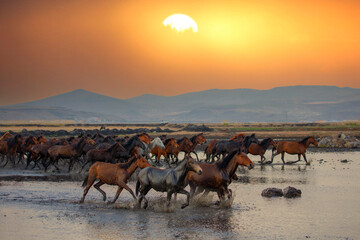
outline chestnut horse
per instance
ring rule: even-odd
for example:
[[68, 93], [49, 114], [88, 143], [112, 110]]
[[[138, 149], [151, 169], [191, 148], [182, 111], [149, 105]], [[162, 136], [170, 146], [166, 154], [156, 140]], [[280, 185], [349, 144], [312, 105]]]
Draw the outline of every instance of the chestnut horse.
[[59, 168], [56, 164], [60, 158], [66, 159], [70, 159], [68, 170], [68, 172], [70, 172], [72, 168], [75, 161], [76, 160], [81, 156], [83, 148], [87, 143], [90, 144], [95, 144], [95, 141], [90, 138], [86, 137], [82, 137], [78, 143], [69, 144], [61, 145], [57, 145], [53, 146], [48, 149], [48, 155], [50, 159], [49, 163], [45, 166], [45, 172], [50, 164], [54, 165], [57, 170], [59, 172]]
[[232, 192], [228, 187], [239, 165], [247, 166], [251, 170], [254, 166], [253, 162], [243, 153], [239, 150], [236, 150], [228, 154], [224, 159], [223, 159], [211, 164], [209, 163], [199, 163], [199, 165], [203, 170], [202, 175], [197, 175], [189, 171], [187, 178], [189, 182], [190, 188], [190, 196], [193, 197], [195, 193], [198, 194], [205, 190], [204, 197], [211, 191], [217, 192], [220, 201], [224, 201], [226, 192], [230, 199]]
[[174, 138], [170, 138], [165, 147], [166, 148], [161, 148], [161, 147], [157, 145], [151, 149], [151, 153], [156, 156], [156, 163], [159, 163], [161, 156], [164, 156], [165, 158], [165, 160], [168, 164], [170, 168], [170, 165], [167, 153], [174, 149], [178, 149], [179, 147], [176, 140]]
[[142, 133], [142, 134], [137, 135], [141, 141], [147, 144], [149, 144], [151, 142], [152, 138], [146, 133]]
[[263, 163], [266, 159], [264, 156], [265, 153], [269, 146], [271, 145], [274, 147], [276, 147], [276, 143], [274, 142], [272, 138], [266, 138], [259, 143], [251, 143], [248, 149], [248, 153], [252, 154], [253, 155], [260, 155], [260, 163]]
[[113, 185], [117, 185], [118, 187], [115, 197], [111, 203], [115, 203], [124, 187], [133, 197], [136, 201], [136, 198], [132, 190], [126, 184], [128, 180], [138, 167], [143, 168], [149, 167], [151, 166], [147, 160], [142, 157], [133, 156], [127, 163], [120, 163], [114, 164], [101, 162], [97, 162], [92, 165], [89, 169], [88, 174], [83, 183], [81, 187], [85, 187], [82, 199], [81, 198], [80, 203], [83, 203], [86, 195], [91, 187], [98, 178], [100, 180], [94, 186], [103, 196], [103, 201], [106, 201], [106, 193], [99, 187], [104, 184]]
[[297, 154], [298, 156], [298, 161], [292, 162], [288, 162], [290, 163], [294, 163], [300, 161], [301, 155], [302, 155], [307, 165], [310, 164], [307, 160], [305, 154], [306, 150], [309, 146], [311, 144], [317, 146], [318, 144], [314, 137], [310, 136], [305, 138], [299, 142], [283, 141], [279, 141], [277, 144], [276, 148], [273, 148], [272, 156], [271, 161], [266, 163], [272, 163], [275, 156], [281, 153], [281, 158], [284, 165], [285, 163], [284, 157], [285, 153], [292, 154], [292, 155]]

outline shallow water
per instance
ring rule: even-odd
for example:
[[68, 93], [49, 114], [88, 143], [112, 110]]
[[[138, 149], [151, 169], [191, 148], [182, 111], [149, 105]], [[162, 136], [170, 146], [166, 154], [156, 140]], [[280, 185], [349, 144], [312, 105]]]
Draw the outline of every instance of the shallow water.
[[[217, 207], [212, 204], [218, 199], [213, 193], [208, 199], [195, 199], [186, 209], [180, 209], [181, 203], [185, 201], [185, 197], [178, 194], [178, 200], [168, 210], [165, 206], [165, 194], [152, 191], [148, 193], [149, 205], [147, 210], [134, 208], [134, 203], [130, 194], [123, 190], [116, 204], [110, 205], [103, 202], [101, 194], [92, 188], [86, 198], [84, 204], [77, 204], [82, 195], [81, 181], [62, 181], [66, 179], [76, 180], [77, 176], [67, 178], [62, 175], [48, 177], [39, 172], [31, 172], [12, 170], [0, 170], [0, 239], [98, 239], [167, 238], [230, 239], [228, 238], [245, 239], [357, 239], [360, 235], [360, 152], [328, 153], [308, 153], [308, 158], [312, 161], [310, 166], [305, 166], [303, 161], [293, 165], [281, 165], [280, 155], [274, 159], [275, 164], [263, 166], [256, 165], [254, 169], [239, 168], [238, 173], [240, 178], [238, 182], [233, 182], [230, 186], [234, 194], [231, 205]], [[262, 190], [268, 187], [284, 188], [290, 185], [302, 190], [302, 197], [296, 199], [274, 198], [268, 199], [261, 196]], [[109, 200], [114, 196], [117, 187], [103, 186]], [[259, 156], [249, 156], [255, 162], [259, 161]], [[20, 175], [15, 181], [9, 181], [13, 175]], [[286, 160], [296, 160], [296, 156], [287, 156]], [[136, 184], [132, 182], [128, 185], [134, 190]], [[348, 159], [349, 163], [340, 163], [344, 159]]]

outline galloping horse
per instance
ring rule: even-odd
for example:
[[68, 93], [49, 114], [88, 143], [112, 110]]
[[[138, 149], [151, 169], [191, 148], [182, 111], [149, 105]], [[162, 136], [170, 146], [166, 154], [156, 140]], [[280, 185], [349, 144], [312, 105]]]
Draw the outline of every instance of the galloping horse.
[[[185, 156], [190, 156], [190, 152], [191, 153], [193, 148], [193, 144], [191, 140], [186, 137], [184, 137], [180, 139], [177, 139], [177, 142], [179, 146], [178, 149], [179, 152], [183, 151], [185, 154]], [[176, 163], [178, 162], [178, 158], [176, 155]], [[167, 142], [166, 140], [165, 142]]]
[[187, 202], [180, 208], [184, 208], [189, 205], [190, 195], [185, 189], [184, 191], [186, 177], [189, 171], [193, 171], [200, 175], [202, 173], [202, 169], [195, 160], [190, 157], [186, 156], [184, 160], [180, 162], [178, 166], [174, 168], [164, 169], [160, 169], [151, 167], [141, 170], [138, 175], [138, 180], [136, 186], [136, 196], [140, 192], [138, 203], [139, 208], [141, 207], [141, 203], [143, 199], [145, 200], [144, 207], [145, 209], [148, 205], [148, 201], [145, 196], [151, 188], [157, 191], [163, 192], [167, 192], [167, 206], [171, 205], [170, 204], [171, 198], [173, 193], [181, 193], [187, 195]]
[[276, 143], [274, 142], [272, 138], [266, 138], [259, 143], [260, 144], [256, 143], [251, 143], [248, 149], [248, 153], [252, 154], [253, 155], [260, 155], [260, 163], [262, 163], [264, 162], [266, 158], [265, 159], [264, 155], [269, 146], [271, 145], [274, 147], [276, 147]]
[[145, 146], [144, 142], [142, 142], [138, 136], [132, 136], [123, 147], [125, 148], [125, 151], [116, 153], [115, 157], [121, 159], [121, 160], [126, 159], [128, 159], [133, 151], [135, 147], [138, 147], [144, 150], [145, 148]]
[[79, 172], [81, 172], [86, 165], [90, 162], [92, 164], [97, 161], [101, 162], [114, 163], [115, 159], [115, 155], [119, 152], [121, 152], [125, 151], [125, 149], [120, 143], [116, 142], [111, 146], [107, 149], [92, 149], [87, 152], [85, 157], [85, 161], [81, 168]]
[[[204, 151], [204, 152], [206, 156], [205, 162], [208, 162], [210, 159], [212, 155], [213, 150], [217, 142], [219, 142], [220, 141], [216, 139], [209, 142], [209, 143], [206, 147]], [[229, 139], [229, 141], [236, 142], [240, 142], [244, 140], [245, 136], [245, 134], [244, 133], [240, 133], [236, 135], [235, 135]], [[219, 154], [216, 155], [219, 161]]]
[[164, 149], [159, 146], [155, 146], [155, 147], [151, 149], [151, 153], [156, 156], [156, 163], [159, 163], [161, 156], [164, 156], [165, 158], [165, 160], [168, 164], [170, 168], [170, 165], [169, 160], [167, 154], [171, 149], [177, 149], [179, 146], [174, 138], [171, 138], [167, 143]]
[[[276, 148], [273, 149], [271, 161], [267, 163], [272, 163], [275, 156], [281, 153], [281, 157], [283, 164], [285, 164], [284, 157], [285, 152], [289, 154], [297, 154], [298, 156], [298, 161], [292, 162], [290, 163], [294, 163], [300, 161], [301, 155], [302, 155], [307, 165], [310, 164], [307, 160], [305, 154], [306, 150], [309, 146], [311, 144], [317, 146], [318, 144], [314, 137], [310, 136], [305, 138], [299, 142], [281, 141], [278, 142]], [[275, 151], [276, 149], [276, 153], [274, 153]]]
[[255, 134], [251, 134], [253, 135], [247, 136], [241, 141], [236, 140], [226, 141], [221, 141], [217, 142], [213, 148], [212, 153], [212, 162], [214, 162], [214, 160], [215, 156], [222, 155], [223, 157], [227, 154], [231, 152], [239, 149], [247, 153], [249, 147], [251, 143], [259, 143], [258, 139], [255, 136]]
[[90, 144], [95, 144], [95, 140], [94, 142], [91, 138], [86, 137], [82, 137], [78, 143], [62, 145], [57, 145], [53, 146], [48, 149], [48, 154], [50, 158], [50, 159], [49, 163], [45, 166], [45, 171], [46, 171], [49, 165], [52, 164], [56, 167], [57, 171], [59, 171], [59, 167], [56, 164], [60, 158], [66, 159], [70, 159], [68, 170], [68, 172], [70, 172], [72, 168], [75, 161], [76, 160], [81, 156], [83, 148], [87, 143]]
[[192, 143], [192, 145], [190, 149], [190, 153], [194, 153], [197, 159], [198, 162], [199, 160], [197, 153], [195, 151], [196, 146], [199, 144], [202, 145], [200, 144], [206, 143], [206, 139], [203, 135], [203, 133], [199, 133], [201, 134], [194, 135], [194, 136], [190, 138], [190, 140]]
[[118, 198], [122, 190], [125, 188], [133, 197], [136, 201], [136, 198], [132, 190], [126, 184], [128, 180], [138, 167], [141, 168], [149, 167], [151, 166], [147, 160], [142, 157], [133, 156], [127, 163], [120, 163], [114, 164], [101, 162], [97, 162], [92, 165], [89, 170], [88, 174], [83, 183], [82, 186], [85, 187], [82, 199], [81, 198], [80, 203], [83, 203], [86, 195], [97, 178], [100, 181], [93, 186], [103, 195], [103, 201], [107, 200], [106, 199], [106, 193], [100, 188], [103, 184], [114, 185], [118, 185], [118, 189], [114, 198], [111, 203], [114, 203]]
[[225, 193], [228, 193], [228, 197], [230, 198], [232, 193], [228, 187], [239, 165], [247, 166], [251, 170], [254, 166], [253, 162], [243, 153], [239, 150], [235, 150], [229, 154], [223, 159], [211, 164], [207, 163], [199, 163], [199, 165], [203, 171], [202, 175], [197, 175], [192, 172], [189, 172], [187, 177], [189, 181], [190, 189], [190, 196], [193, 197], [197, 188], [196, 194], [198, 194], [205, 190], [204, 197], [211, 191], [217, 192], [220, 201], [223, 201], [225, 198]]
[[27, 137], [18, 148], [17, 151], [19, 153], [19, 157], [18, 164], [21, 162], [25, 154], [31, 149], [31, 147], [38, 143], [37, 140], [34, 136], [31, 135]]
[[18, 147], [21, 145], [22, 139], [21, 135], [18, 134], [13, 137], [8, 138], [5, 140], [3, 140], [4, 144], [6, 144], [6, 148], [5, 146], [3, 147], [7, 149], [7, 156], [5, 164], [1, 167], [5, 167], [9, 161], [10, 160], [15, 166], [15, 160], [17, 152]]

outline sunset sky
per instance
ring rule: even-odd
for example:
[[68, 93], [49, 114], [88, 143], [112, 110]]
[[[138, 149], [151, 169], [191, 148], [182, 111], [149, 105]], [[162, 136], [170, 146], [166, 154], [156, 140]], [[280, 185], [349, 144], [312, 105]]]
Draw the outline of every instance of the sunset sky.
[[[298, 85], [331, 85], [360, 88], [360, 0], [333, 0], [315, 1], [299, 0], [195, 1], [154, 1], [106, 0], [102, 1], [26, 0], [2, 0], [0, 4], [0, 105], [12, 104], [46, 97], [80, 88], [119, 98], [128, 98], [147, 93], [165, 95], [172, 95], [215, 88], [227, 89], [240, 88], [268, 89], [279, 86]], [[175, 13], [183, 13], [193, 18], [198, 26], [198, 32], [188, 31], [178, 32], [162, 24], [165, 18]]]

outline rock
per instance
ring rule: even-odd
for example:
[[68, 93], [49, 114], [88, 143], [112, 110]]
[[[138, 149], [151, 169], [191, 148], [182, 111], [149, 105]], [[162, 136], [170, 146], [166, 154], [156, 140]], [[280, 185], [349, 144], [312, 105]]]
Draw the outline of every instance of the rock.
[[284, 195], [282, 189], [274, 188], [267, 188], [263, 190], [261, 194], [264, 197], [282, 197]]
[[302, 192], [301, 191], [301, 190], [295, 188], [290, 186], [289, 186], [285, 188], [284, 191], [284, 197], [289, 198], [301, 197]]
[[343, 163], [347, 163], [349, 161], [346, 159], [340, 161]]

